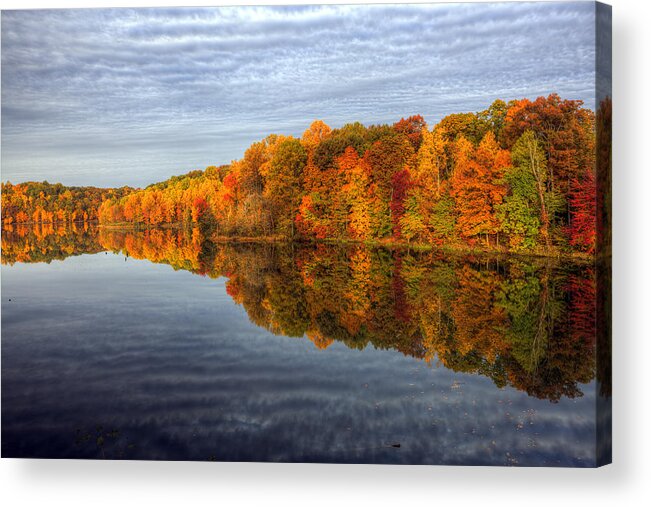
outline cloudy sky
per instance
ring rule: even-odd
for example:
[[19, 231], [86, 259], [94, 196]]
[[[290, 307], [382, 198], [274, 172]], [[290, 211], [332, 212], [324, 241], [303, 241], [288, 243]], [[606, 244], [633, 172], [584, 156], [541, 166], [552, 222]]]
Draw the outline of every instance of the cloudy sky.
[[555, 92], [594, 108], [594, 3], [524, 3], [271, 7], [191, 8], [18, 11], [2, 11], [2, 181], [46, 180], [70, 185], [141, 186], [192, 170], [240, 159], [247, 146], [271, 132], [298, 135], [316, 118], [336, 128], [348, 122], [392, 123], [404, 116], [421, 113], [431, 125], [448, 113], [484, 110], [494, 99], [531, 98]]

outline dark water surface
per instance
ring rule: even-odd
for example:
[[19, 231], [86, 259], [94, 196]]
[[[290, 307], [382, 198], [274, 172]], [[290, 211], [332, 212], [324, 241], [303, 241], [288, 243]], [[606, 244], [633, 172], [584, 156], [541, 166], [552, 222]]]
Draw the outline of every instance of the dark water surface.
[[439, 254], [323, 246], [217, 245], [203, 240], [199, 231], [122, 232], [101, 230], [53, 231], [36, 230], [3, 233], [2, 298], [2, 457], [15, 457], [505, 465], [595, 466], [597, 374], [594, 335], [594, 275], [590, 266], [517, 259], [442, 258]]

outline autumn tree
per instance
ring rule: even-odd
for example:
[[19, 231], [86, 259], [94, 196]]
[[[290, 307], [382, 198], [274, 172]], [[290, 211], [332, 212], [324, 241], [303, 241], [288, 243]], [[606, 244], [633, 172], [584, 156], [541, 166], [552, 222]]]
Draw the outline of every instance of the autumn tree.
[[2, 184], [2, 220], [4, 224], [33, 222], [37, 223], [68, 224], [75, 222], [92, 222], [99, 220], [99, 211], [104, 201], [120, 197], [130, 193], [134, 190], [128, 187], [114, 188], [79, 187], [67, 187], [59, 183], [52, 184], [44, 180], [44, 182], [28, 182], [17, 184], [9, 182]]
[[373, 198], [378, 200], [378, 206], [372, 219], [377, 225], [375, 236], [383, 237], [394, 231], [399, 230], [399, 223], [404, 207], [404, 201], [409, 180], [409, 171], [413, 168], [415, 161], [415, 153], [409, 140], [403, 135], [392, 135], [375, 142], [366, 153], [365, 157], [369, 166], [374, 192]]
[[499, 216], [501, 223], [501, 230], [508, 236], [510, 247], [514, 249], [529, 248], [535, 248], [542, 222], [544, 224], [543, 237], [549, 242], [549, 215], [547, 210], [546, 167], [546, 160], [537, 140], [531, 131], [527, 131], [516, 144], [512, 154], [513, 166], [507, 169], [504, 180], [507, 186], [507, 195], [503, 204], [499, 209]]
[[[508, 178], [512, 186], [512, 193], [505, 209], [506, 215], [506, 232], [518, 233], [531, 236], [535, 231], [537, 221], [540, 225], [540, 233], [547, 250], [551, 247], [550, 225], [551, 221], [550, 216], [558, 205], [558, 197], [554, 192], [548, 189], [547, 183], [550, 177], [544, 152], [534, 133], [529, 130], [524, 133], [515, 144], [512, 151], [512, 159], [515, 169], [511, 171]], [[528, 214], [529, 211], [534, 211], [536, 220], [532, 219], [533, 214]], [[535, 199], [532, 195], [535, 190]]]
[[573, 179], [570, 191], [569, 202], [571, 213], [571, 221], [569, 227], [569, 240], [570, 244], [588, 253], [594, 253], [596, 246], [596, 239], [597, 231], [596, 227], [597, 205], [597, 182], [593, 171], [588, 170], [581, 178], [577, 177]]
[[423, 134], [427, 129], [427, 125], [424, 119], [421, 115], [414, 115], [407, 118], [400, 118], [402, 119], [393, 125], [394, 130], [399, 133], [407, 136], [408, 140], [412, 144], [414, 151], [418, 151], [421, 144]]
[[241, 191], [246, 195], [255, 194], [260, 195], [263, 191], [264, 182], [263, 177], [260, 171], [262, 166], [269, 161], [270, 155], [266, 144], [263, 140], [262, 142], [253, 143], [246, 151], [239, 167], [239, 183]]
[[445, 152], [445, 144], [440, 128], [430, 132], [426, 127], [422, 132], [422, 142], [417, 154], [417, 161], [413, 173], [414, 183], [425, 190], [428, 198], [440, 197], [443, 180], [444, 171], [447, 164], [447, 156]]
[[452, 236], [454, 229], [454, 204], [448, 193], [448, 187], [446, 179], [447, 155], [441, 129], [435, 128], [432, 132], [425, 128], [422, 132], [422, 142], [418, 152], [415, 166], [411, 174], [411, 185], [405, 203], [405, 213], [401, 221], [403, 236], [408, 240], [412, 239], [439, 242]]
[[[317, 119], [305, 131], [300, 140], [274, 133], [251, 145], [240, 160], [175, 176], [141, 189], [100, 189], [33, 182], [2, 185], [2, 223], [8, 225], [32, 222], [43, 224], [65, 224], [98, 220], [103, 224], [132, 223], [147, 229], [179, 223], [186, 229], [224, 236], [284, 236], [288, 238], [345, 240], [350, 238], [363, 241], [392, 238], [401, 241], [440, 244], [482, 240], [500, 246], [500, 235], [507, 235], [509, 249], [558, 249], [593, 252], [598, 231], [605, 231], [608, 222], [609, 184], [602, 170], [595, 173], [595, 115], [580, 103], [552, 95], [531, 101], [527, 99], [506, 103], [498, 99], [482, 112], [449, 114], [430, 130], [421, 115], [413, 115], [391, 124], [365, 126], [358, 122], [333, 129]], [[606, 100], [597, 114], [597, 133], [600, 139], [610, 136], [610, 105]], [[607, 143], [599, 142], [598, 167], [610, 168]], [[604, 198], [595, 198], [598, 185]]]
[[455, 143], [455, 165], [452, 180], [452, 195], [455, 199], [457, 212], [457, 228], [463, 237], [472, 238], [484, 234], [487, 244], [489, 235], [497, 234], [499, 230], [497, 211], [504, 198], [506, 191], [501, 182], [505, 169], [510, 165], [509, 154], [506, 150], [500, 149], [492, 132], [488, 132], [476, 149], [465, 137], [459, 137]]
[[313, 157], [315, 149], [326, 139], [330, 136], [332, 129], [321, 120], [317, 120], [311, 123], [309, 128], [305, 130], [301, 138], [301, 143], [305, 149], [309, 160]]
[[350, 146], [339, 159], [338, 164], [340, 170], [343, 174], [343, 184], [340, 198], [346, 208], [347, 214], [346, 227], [350, 236], [355, 239], [369, 240], [372, 226], [371, 217], [373, 203], [369, 194], [370, 182], [369, 178], [370, 170], [366, 160], [359, 157], [357, 152]]
[[265, 196], [269, 199], [274, 229], [281, 234], [293, 237], [295, 232], [295, 219], [301, 200], [301, 177], [307, 161], [306, 152], [299, 140], [292, 138], [287, 138], [280, 143], [271, 161], [269, 170], [266, 174]]
[[403, 218], [405, 214], [405, 201], [409, 193], [412, 183], [409, 170], [406, 168], [395, 173], [392, 180], [392, 192], [390, 206], [392, 222], [392, 231], [394, 239], [399, 240], [402, 235]]
[[566, 198], [569, 194], [573, 179], [582, 175], [589, 168], [594, 166], [595, 150], [595, 139], [594, 130], [595, 120], [593, 112], [583, 107], [583, 101], [562, 99], [556, 94], [552, 94], [547, 97], [539, 97], [533, 101], [524, 99], [511, 103], [506, 116], [503, 131], [504, 142], [507, 148], [512, 149], [519, 138], [528, 130], [534, 132], [547, 159], [548, 172], [547, 189], [560, 197], [565, 198], [558, 210], [549, 217], [552, 224], [556, 223], [565, 224], [569, 223], [570, 213]]

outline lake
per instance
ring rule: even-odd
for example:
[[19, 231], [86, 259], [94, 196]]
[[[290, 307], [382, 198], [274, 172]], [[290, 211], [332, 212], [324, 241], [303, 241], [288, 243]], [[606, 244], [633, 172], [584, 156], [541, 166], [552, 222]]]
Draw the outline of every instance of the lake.
[[68, 229], [40, 226], [3, 230], [2, 243], [2, 457], [8, 457], [544, 466], [595, 466], [597, 459], [597, 399], [610, 394], [610, 385], [598, 366], [595, 335], [596, 275], [592, 264], [516, 257], [452, 256], [434, 252], [330, 245], [211, 243], [197, 229], [133, 231], [98, 229], [87, 225]]

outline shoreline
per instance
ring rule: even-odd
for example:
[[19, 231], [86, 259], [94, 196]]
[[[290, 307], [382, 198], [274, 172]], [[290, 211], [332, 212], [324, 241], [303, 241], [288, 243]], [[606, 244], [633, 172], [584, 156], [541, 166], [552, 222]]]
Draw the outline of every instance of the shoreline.
[[[440, 244], [398, 241], [390, 239], [382, 240], [364, 240], [327, 238], [323, 239], [290, 239], [278, 236], [230, 236], [214, 234], [206, 238], [214, 243], [232, 243], [281, 244], [325, 244], [343, 246], [362, 245], [372, 248], [381, 248], [419, 252], [437, 252], [450, 255], [503, 256], [542, 259], [569, 260], [582, 263], [597, 263], [599, 255], [579, 252], [568, 253], [555, 250], [551, 252], [514, 251], [504, 248], [476, 247], [455, 243]], [[175, 230], [180, 230], [188, 227], [181, 223], [169, 223], [152, 226], [129, 223], [101, 224], [96, 221], [87, 221], [85, 222], [74, 222], [74, 224], [89, 224], [100, 229], [120, 231]], [[9, 224], [13, 227], [22, 226], [31, 226], [45, 223], [39, 222]], [[68, 223], [51, 225], [72, 225]]]
[[[450, 243], [439, 245], [431, 243], [411, 243], [403, 241], [389, 240], [363, 240], [327, 238], [323, 239], [290, 239], [278, 236], [240, 236], [213, 235], [207, 238], [214, 243], [291, 244], [291, 243], [316, 245], [323, 244], [342, 246], [362, 245], [372, 248], [380, 248], [421, 252], [437, 252], [450, 255], [503, 256], [540, 259], [570, 260], [574, 262], [586, 263], [597, 262], [598, 255], [577, 252], [567, 253], [556, 250], [552, 252], [513, 251], [502, 248], [489, 248]], [[186, 227], [182, 224], [166, 224], [154, 227], [129, 224], [99, 224], [99, 228], [131, 230], [166, 229], [181, 229]]]

